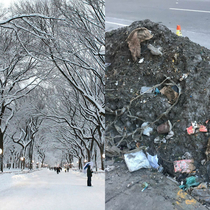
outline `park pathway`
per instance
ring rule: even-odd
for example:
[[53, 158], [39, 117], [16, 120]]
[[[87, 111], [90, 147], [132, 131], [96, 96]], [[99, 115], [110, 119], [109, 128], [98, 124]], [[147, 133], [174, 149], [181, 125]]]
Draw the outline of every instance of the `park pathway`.
[[58, 175], [55, 171], [44, 169], [39, 171], [35, 171], [31, 173], [6, 173], [0, 174], [0, 209], [3, 210], [71, 210], [91, 210], [95, 209], [100, 210], [105, 210], [105, 189], [104, 174], [93, 174], [92, 181], [93, 187], [87, 187], [86, 185], [87, 181], [86, 174], [70, 170], [70, 172], [66, 172], [62, 171]]

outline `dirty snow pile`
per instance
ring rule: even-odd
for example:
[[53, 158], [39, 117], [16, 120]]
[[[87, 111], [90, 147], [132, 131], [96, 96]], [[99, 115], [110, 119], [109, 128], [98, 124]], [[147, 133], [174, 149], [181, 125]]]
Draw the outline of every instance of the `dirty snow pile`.
[[158, 160], [158, 164], [163, 167], [163, 173], [175, 177], [180, 183], [188, 177], [193, 176], [197, 177], [200, 181], [206, 182], [210, 181], [210, 94], [210, 50], [190, 41], [188, 37], [178, 36], [163, 25], [146, 20], [135, 22], [129, 26], [115, 30], [106, 33], [106, 140], [107, 138], [106, 151], [107, 157], [119, 156], [137, 148], [143, 148], [144, 152], [154, 156], [157, 154]]

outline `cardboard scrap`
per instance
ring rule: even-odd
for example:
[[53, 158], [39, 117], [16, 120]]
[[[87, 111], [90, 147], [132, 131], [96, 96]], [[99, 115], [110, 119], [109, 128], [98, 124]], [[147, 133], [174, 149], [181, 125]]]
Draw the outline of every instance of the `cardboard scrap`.
[[135, 60], [136, 62], [137, 58], [140, 58], [141, 52], [141, 48], [140, 43], [146, 40], [148, 40], [152, 38], [153, 36], [147, 28], [141, 27], [142, 28], [137, 28], [131, 32], [126, 40], [130, 51], [134, 62]]
[[188, 159], [184, 160], [174, 161], [174, 170], [176, 174], [176, 172], [185, 173], [191, 173], [194, 169], [195, 171], [194, 160], [192, 159]]
[[165, 95], [168, 99], [170, 104], [174, 104], [176, 101], [179, 94], [180, 93], [176, 92], [174, 89], [173, 90], [171, 86], [164, 86], [160, 91], [161, 94]]

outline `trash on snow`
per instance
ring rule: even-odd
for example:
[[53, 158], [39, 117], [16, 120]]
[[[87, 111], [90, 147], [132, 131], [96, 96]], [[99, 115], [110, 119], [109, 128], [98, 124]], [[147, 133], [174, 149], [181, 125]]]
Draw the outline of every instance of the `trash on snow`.
[[186, 160], [182, 160], [174, 161], [174, 170], [176, 174], [176, 172], [185, 173], [191, 173], [194, 169], [195, 171], [194, 160], [192, 159], [184, 159]]
[[199, 128], [199, 132], [207, 132], [207, 130], [206, 126], [202, 125], [200, 125]]
[[160, 90], [157, 88], [155, 88], [155, 92], [154, 90], [155, 95], [160, 94]]
[[168, 99], [170, 104], [174, 104], [176, 101], [179, 94], [176, 90], [175, 92], [174, 90], [175, 89], [170, 86], [165, 86], [160, 90], [161, 94], [165, 95]]
[[130, 51], [134, 62], [135, 60], [136, 62], [137, 58], [140, 58], [141, 52], [141, 48], [140, 43], [146, 40], [148, 40], [152, 38], [153, 36], [147, 28], [141, 27], [142, 28], [137, 28], [131, 32], [126, 40]]
[[150, 44], [149, 43], [148, 48], [150, 51], [152, 55], [162, 55], [162, 51], [161, 53], [162, 47], [154, 47], [154, 46]]
[[134, 182], [132, 180], [128, 185], [127, 183], [127, 188], [132, 187], [130, 186], [134, 185]]
[[182, 81], [188, 77], [189, 73], [185, 74], [183, 74], [181, 78], [180, 77], [179, 81]]
[[197, 177], [193, 176], [186, 178], [186, 184], [182, 185], [179, 186], [179, 188], [186, 190], [190, 188], [191, 187], [195, 187], [199, 185], [199, 183], [197, 179]]
[[162, 173], [164, 169], [161, 164], [158, 168], [158, 172]]
[[145, 183], [144, 181], [143, 186], [142, 192], [148, 187], [148, 183], [146, 181]]
[[147, 152], [147, 157], [152, 168], [158, 169], [159, 165], [158, 164], [158, 159], [157, 155], [155, 155], [153, 156], [148, 153]]
[[112, 64], [110, 63], [105, 63], [105, 66], [106, 68], [110, 66]]
[[206, 161], [204, 158], [202, 161], [201, 159], [201, 165], [205, 165]]
[[166, 137], [167, 140], [173, 137], [174, 136], [174, 132], [172, 131], [173, 130], [169, 131], [168, 135]]
[[154, 139], [154, 143], [159, 143], [160, 141], [160, 137], [159, 136]]
[[141, 89], [140, 93], [142, 94], [145, 93], [152, 93], [153, 89], [154, 88], [150, 87], [142, 86]]
[[164, 137], [161, 141], [161, 143], [166, 143], [167, 142], [165, 138]]
[[144, 58], [141, 58], [138, 63], [140, 63], [140, 64], [144, 62]]
[[191, 126], [187, 128], [187, 132], [189, 135], [194, 134], [200, 132], [207, 132], [207, 130], [206, 126], [198, 124], [197, 123], [196, 121], [190, 123], [193, 124]]
[[132, 172], [138, 170], [142, 168], [151, 168], [150, 164], [145, 154], [141, 148], [136, 148], [138, 149], [132, 150], [128, 153], [126, 154], [124, 154], [124, 158], [127, 166], [130, 172]]
[[169, 119], [167, 122], [166, 120], [166, 122], [162, 124], [157, 127], [157, 132], [162, 134], [167, 133], [169, 133], [170, 132], [172, 128], [172, 125]]
[[141, 129], [143, 129], [143, 135], [150, 136], [150, 134], [153, 130], [154, 129], [148, 126], [149, 123], [148, 122], [144, 122], [141, 126]]
[[192, 155], [188, 152], [184, 152], [186, 153], [182, 156], [182, 159], [192, 159]]
[[154, 143], [158, 144], [159, 143], [166, 143], [167, 142], [166, 138], [160, 139], [159, 135], [158, 138], [157, 136], [154, 140]]

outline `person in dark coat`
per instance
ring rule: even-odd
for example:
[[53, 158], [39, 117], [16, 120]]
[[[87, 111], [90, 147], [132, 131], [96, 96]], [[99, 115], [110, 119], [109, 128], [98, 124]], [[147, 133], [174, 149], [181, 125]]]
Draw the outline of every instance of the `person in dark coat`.
[[60, 167], [57, 167], [57, 173], [58, 175], [60, 171]]
[[91, 169], [89, 164], [87, 171], [87, 186], [91, 186], [91, 179], [93, 171]]

